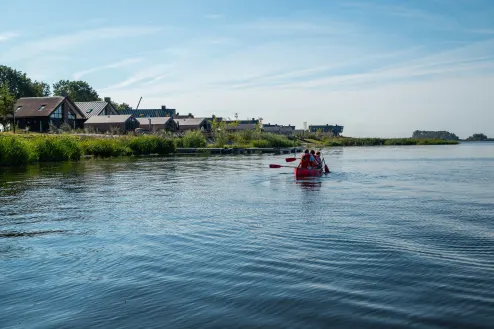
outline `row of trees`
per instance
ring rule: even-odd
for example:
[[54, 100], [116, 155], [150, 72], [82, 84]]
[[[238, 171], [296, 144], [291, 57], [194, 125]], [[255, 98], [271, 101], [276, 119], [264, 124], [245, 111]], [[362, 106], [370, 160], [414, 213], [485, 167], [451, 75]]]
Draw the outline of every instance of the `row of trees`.
[[[87, 82], [79, 80], [77, 81], [65, 80], [61, 80], [53, 84], [51, 91], [50, 85], [44, 82], [31, 79], [24, 73], [4, 65], [0, 65], [0, 123], [6, 124], [7, 116], [11, 114], [16, 100], [23, 97], [65, 96], [68, 96], [72, 101], [79, 102], [97, 101], [102, 100], [98, 94]], [[120, 104], [113, 102], [113, 105], [119, 110], [132, 108], [128, 104], [124, 103]]]
[[413, 132], [412, 137], [412, 138], [423, 139], [434, 139], [453, 140], [459, 140], [459, 137], [453, 133], [451, 133], [447, 131], [423, 131], [417, 130]]
[[476, 133], [466, 139], [468, 141], [481, 141], [494, 140], [493, 138], [488, 138], [485, 134], [481, 133]]

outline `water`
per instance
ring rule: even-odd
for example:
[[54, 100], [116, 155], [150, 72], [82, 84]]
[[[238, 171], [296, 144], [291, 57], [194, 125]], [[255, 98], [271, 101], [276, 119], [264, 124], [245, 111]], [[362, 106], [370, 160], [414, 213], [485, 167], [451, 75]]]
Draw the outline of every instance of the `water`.
[[285, 164], [283, 156], [264, 155], [101, 160], [20, 168], [0, 171], [0, 328], [329, 328], [492, 328], [494, 321], [494, 143], [471, 143], [453, 146], [333, 148], [323, 151], [332, 173], [328, 177], [296, 182], [290, 168], [268, 169], [270, 163]]

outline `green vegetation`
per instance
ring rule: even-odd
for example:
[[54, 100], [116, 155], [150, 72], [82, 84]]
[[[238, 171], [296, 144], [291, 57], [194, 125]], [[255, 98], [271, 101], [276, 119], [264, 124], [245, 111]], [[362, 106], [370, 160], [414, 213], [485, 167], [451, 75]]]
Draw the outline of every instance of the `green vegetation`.
[[458, 141], [445, 140], [439, 139], [427, 139], [405, 138], [393, 138], [389, 139], [377, 138], [356, 138], [340, 137], [338, 138], [329, 138], [326, 142], [326, 146], [368, 146], [391, 145], [441, 145], [458, 144]]
[[206, 147], [207, 143], [206, 139], [203, 134], [199, 131], [187, 131], [183, 137], [182, 138], [181, 143], [181, 147], [190, 148], [199, 148]]
[[478, 134], [474, 134], [466, 139], [466, 141], [494, 141], [494, 139], [492, 138], [488, 138], [485, 134], [481, 133], [476, 133]]
[[217, 122], [214, 117], [212, 125], [212, 132], [213, 142], [208, 146], [213, 147], [218, 147], [245, 148], [256, 147], [260, 148], [277, 147], [289, 147], [300, 146], [301, 142], [297, 138], [293, 137], [289, 138], [285, 136], [277, 134], [262, 132], [259, 127], [254, 130], [244, 130], [232, 132], [227, 131], [225, 122]]
[[61, 80], [53, 85], [53, 94], [56, 96], [68, 96], [72, 101], [77, 102], [82, 102], [97, 101], [100, 99], [98, 94], [87, 82], [83, 81], [77, 81]]
[[69, 160], [77, 161], [84, 155], [89, 155], [99, 157], [109, 157], [135, 155], [164, 154], [169, 154], [175, 152], [175, 145], [173, 139], [156, 136], [123, 136], [116, 138], [82, 137], [70, 135], [45, 135], [23, 134], [19, 135], [7, 134], [0, 134], [0, 166], [15, 166], [38, 162], [65, 161]]
[[447, 131], [423, 131], [417, 130], [412, 133], [412, 138], [421, 139], [437, 139], [450, 140], [454, 140], [458, 141], [459, 137], [453, 133], [451, 133]]

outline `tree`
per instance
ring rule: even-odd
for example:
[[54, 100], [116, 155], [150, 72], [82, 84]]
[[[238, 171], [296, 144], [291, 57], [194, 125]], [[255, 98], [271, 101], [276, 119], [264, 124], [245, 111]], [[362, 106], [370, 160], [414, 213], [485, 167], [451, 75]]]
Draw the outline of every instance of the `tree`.
[[11, 93], [9, 89], [9, 84], [5, 83], [1, 85], [0, 90], [0, 123], [5, 126], [8, 121], [7, 117], [13, 113], [13, 107], [15, 103], [15, 98]]
[[412, 138], [423, 139], [434, 139], [453, 140], [459, 140], [459, 137], [453, 133], [451, 133], [447, 131], [421, 131], [417, 130], [413, 132]]
[[124, 102], [120, 104], [115, 102], [112, 102], [115, 108], [119, 111], [124, 110], [129, 110], [133, 108], [128, 104]]
[[77, 102], [83, 102], [96, 101], [100, 100], [98, 93], [85, 81], [77, 81], [61, 80], [53, 85], [53, 94], [56, 96], [68, 96], [72, 101]]
[[469, 141], [483, 141], [488, 140], [488, 138], [485, 134], [481, 133], [476, 133], [466, 139]]
[[4, 65], [0, 65], [0, 88], [7, 84], [10, 94], [16, 99], [23, 97], [35, 97], [50, 96], [50, 90], [49, 85], [43, 82], [34, 81], [29, 78], [26, 74], [16, 70]]

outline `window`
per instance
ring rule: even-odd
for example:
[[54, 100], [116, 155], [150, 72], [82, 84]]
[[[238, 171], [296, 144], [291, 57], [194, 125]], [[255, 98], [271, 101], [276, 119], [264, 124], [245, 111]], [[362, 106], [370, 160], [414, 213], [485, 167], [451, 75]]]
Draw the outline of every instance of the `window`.
[[38, 110], [39, 111], [41, 111], [45, 109], [46, 104], [43, 105], [42, 104]]
[[23, 106], [18, 106], [16, 110], [17, 113], [22, 107]]
[[71, 120], [75, 120], [75, 118], [76, 118], [74, 113], [69, 109], [68, 112], [68, 119]]
[[50, 116], [52, 119], [61, 119], [63, 118], [62, 105], [59, 105], [56, 109]]
[[92, 108], [88, 110], [87, 109], [86, 113], [89, 114], [94, 110]]

